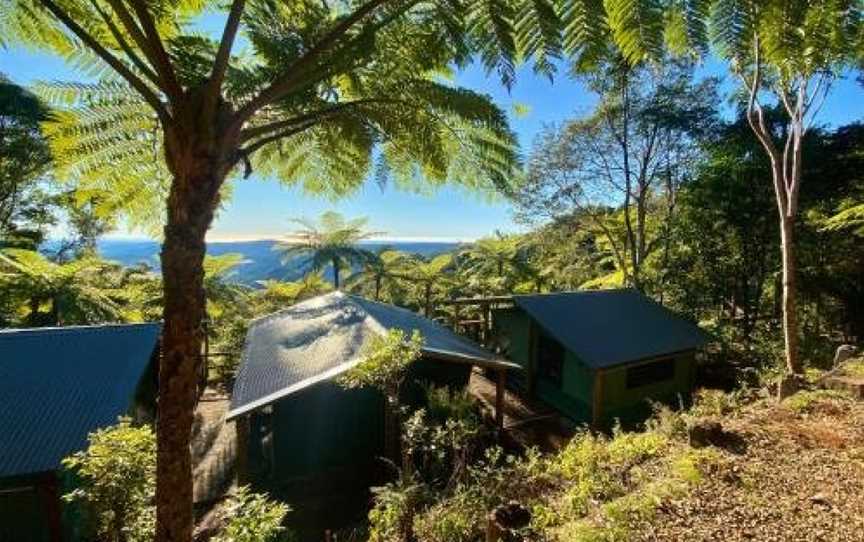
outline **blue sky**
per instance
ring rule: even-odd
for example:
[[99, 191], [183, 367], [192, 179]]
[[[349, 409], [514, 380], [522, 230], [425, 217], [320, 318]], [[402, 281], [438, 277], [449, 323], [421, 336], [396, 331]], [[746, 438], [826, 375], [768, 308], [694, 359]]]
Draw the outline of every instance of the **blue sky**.
[[[218, 217], [211, 231], [210, 239], [243, 239], [276, 237], [292, 229], [290, 217], [314, 217], [326, 210], [336, 210], [350, 217], [368, 216], [373, 230], [385, 232], [388, 239], [470, 240], [490, 234], [496, 230], [517, 231], [519, 227], [513, 223], [510, 207], [503, 201], [489, 201], [455, 187], [445, 188], [430, 196], [407, 193], [388, 188], [383, 191], [370, 179], [356, 195], [336, 201], [307, 196], [295, 188], [287, 188], [275, 181], [254, 177], [237, 183], [232, 199]], [[528, 68], [520, 70], [516, 86], [509, 92], [500, 85], [495, 75], [487, 76], [480, 67], [473, 66], [455, 76], [457, 84], [488, 94], [503, 108], [509, 112], [513, 129], [517, 133], [524, 154], [529, 151], [532, 141], [544, 125], [589, 112], [596, 99], [581, 84], [560, 75], [553, 84], [547, 79], [533, 75]], [[17, 48], [0, 49], [0, 70], [16, 82], [25, 85], [42, 80], [79, 80], [83, 78], [58, 58]], [[864, 90], [853, 80], [843, 80], [836, 83], [818, 119], [822, 124], [839, 125], [864, 118]], [[724, 74], [723, 66], [714, 61], [700, 71], [707, 74]], [[513, 104], [528, 105], [528, 115], [513, 114]], [[119, 231], [116, 236], [138, 236], [139, 232]], [[734, 87], [728, 80], [722, 87], [727, 91]]]

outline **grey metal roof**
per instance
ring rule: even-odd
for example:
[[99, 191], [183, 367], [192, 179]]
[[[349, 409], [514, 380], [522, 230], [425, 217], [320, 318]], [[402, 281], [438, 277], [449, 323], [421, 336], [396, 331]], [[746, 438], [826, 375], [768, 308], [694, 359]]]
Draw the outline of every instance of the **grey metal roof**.
[[89, 432], [116, 423], [118, 416], [127, 413], [133, 402], [135, 391], [147, 368], [157, 344], [160, 331], [160, 324], [136, 324], [11, 330], [0, 330], [0, 455], [0, 477], [29, 474], [56, 470], [62, 458], [85, 447]]
[[408, 310], [346, 294], [337, 291], [310, 299], [278, 312], [254, 321], [249, 328], [239, 369], [233, 390], [229, 418], [261, 407], [315, 383], [335, 377], [359, 362], [362, 349], [371, 336], [382, 334], [391, 329], [400, 329], [408, 333], [419, 330], [424, 338], [423, 350], [428, 354], [503, 367], [519, 367], [503, 361], [475, 344], [434, 322]]
[[608, 367], [648, 358], [699, 348], [709, 339], [698, 327], [632, 289], [617, 289], [548, 294], [514, 296], [514, 303], [520, 307], [547, 333], [591, 367], [598, 368]]

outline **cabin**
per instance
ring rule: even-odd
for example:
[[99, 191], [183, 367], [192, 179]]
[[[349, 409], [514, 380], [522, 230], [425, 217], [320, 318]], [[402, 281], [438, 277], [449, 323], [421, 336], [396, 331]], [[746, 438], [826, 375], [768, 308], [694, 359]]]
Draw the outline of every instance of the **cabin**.
[[0, 415], [0, 541], [54, 542], [83, 540], [85, 533], [78, 532], [81, 523], [74, 521], [75, 508], [62, 502], [61, 496], [74, 488], [74, 479], [60, 466], [63, 458], [86, 448], [88, 433], [115, 424], [120, 416], [127, 415], [138, 421], [152, 421], [155, 411], [157, 382], [156, 375], [160, 329], [159, 324], [136, 324], [5, 330], [0, 331], [0, 395], [3, 405]]
[[444, 327], [411, 311], [336, 291], [310, 299], [252, 322], [245, 343], [227, 417], [237, 424], [237, 467], [239, 480], [279, 495], [290, 494], [292, 487], [308, 494], [314, 491], [324, 494], [341, 493], [344, 484], [366, 488], [370, 481], [367, 477], [380, 470], [380, 456], [384, 455], [384, 398], [374, 389], [344, 389], [335, 382], [336, 377], [360, 363], [363, 348], [371, 336], [396, 328], [409, 334], [418, 329], [423, 336], [422, 358], [410, 368], [403, 390], [408, 397], [418, 401], [422, 396], [420, 382], [440, 386], [461, 387], [467, 384], [473, 365], [499, 372], [518, 368]]
[[511, 380], [529, 396], [542, 400], [575, 422], [607, 427], [618, 419], [624, 423], [640, 421], [650, 414], [650, 401], [673, 403], [689, 399], [695, 375], [695, 352], [707, 342], [707, 336], [694, 324], [680, 317], [633, 289], [619, 289], [517, 296], [497, 299], [491, 307], [490, 340], [502, 356], [520, 365], [525, 371], [511, 373]]

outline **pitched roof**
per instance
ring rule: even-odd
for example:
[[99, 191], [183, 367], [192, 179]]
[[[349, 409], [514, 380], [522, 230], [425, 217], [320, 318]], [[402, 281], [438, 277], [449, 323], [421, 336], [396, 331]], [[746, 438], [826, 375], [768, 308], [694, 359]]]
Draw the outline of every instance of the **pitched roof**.
[[418, 329], [424, 337], [423, 353], [450, 360], [511, 368], [519, 366], [502, 361], [491, 353], [440, 325], [409, 310], [348, 295], [337, 291], [310, 299], [253, 322], [249, 329], [232, 395], [229, 419], [263, 406], [318, 382], [332, 378], [358, 364], [363, 346], [371, 336], [385, 333], [392, 328], [410, 333]]
[[9, 330], [0, 330], [0, 396], [2, 400], [0, 411], [0, 477], [52, 471], [59, 467], [62, 458], [86, 447], [88, 432], [116, 423], [118, 416], [127, 413], [132, 404], [136, 388], [144, 375], [156, 346], [160, 331], [160, 324], [136, 324]]
[[515, 304], [520, 307], [548, 334], [590, 366], [596, 368], [608, 367], [648, 358], [699, 348], [709, 339], [698, 327], [632, 289], [618, 289], [549, 294], [513, 296]]

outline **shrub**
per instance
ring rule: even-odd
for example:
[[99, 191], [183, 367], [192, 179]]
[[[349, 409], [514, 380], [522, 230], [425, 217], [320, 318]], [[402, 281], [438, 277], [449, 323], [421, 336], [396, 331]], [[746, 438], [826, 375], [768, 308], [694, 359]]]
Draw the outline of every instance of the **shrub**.
[[97, 538], [110, 541], [141, 542], [152, 540], [154, 532], [154, 511], [156, 456], [156, 439], [149, 426], [135, 427], [128, 418], [120, 418], [117, 425], [92, 432], [88, 438], [88, 448], [63, 460], [63, 466], [71, 471], [78, 482], [78, 487], [64, 496], [65, 501], [81, 503], [87, 517], [92, 519]]
[[396, 481], [373, 489], [375, 503], [369, 514], [370, 529], [369, 534], [369, 540], [376, 542], [401, 542], [412, 537], [414, 518], [421, 504], [427, 497], [425, 486], [412, 477], [402, 476]]
[[224, 527], [219, 534], [212, 538], [213, 542], [272, 542], [287, 540], [285, 530], [281, 523], [290, 509], [286, 504], [271, 500], [266, 494], [260, 494], [249, 491], [248, 487], [244, 486], [237, 490], [220, 512], [220, 516], [224, 522]]

